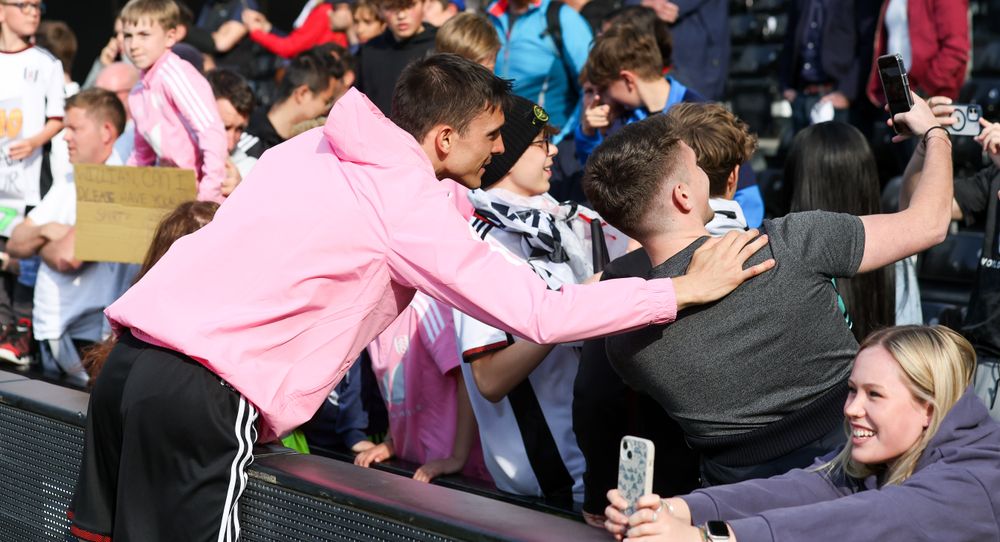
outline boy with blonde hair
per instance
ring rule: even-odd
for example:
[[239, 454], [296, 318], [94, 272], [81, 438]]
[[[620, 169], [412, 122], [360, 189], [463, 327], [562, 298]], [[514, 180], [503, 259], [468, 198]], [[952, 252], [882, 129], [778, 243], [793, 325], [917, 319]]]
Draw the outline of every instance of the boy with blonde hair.
[[177, 27], [180, 22], [180, 10], [174, 0], [131, 0], [122, 10], [125, 53], [141, 71], [140, 83], [129, 95], [129, 104], [136, 126], [135, 147], [127, 165], [140, 166], [159, 165], [193, 169], [198, 179], [198, 200], [223, 202], [221, 187], [225, 177], [226, 141], [224, 129], [209, 82], [191, 65], [169, 50], [178, 40]]
[[492, 71], [495, 66], [497, 54], [502, 46], [497, 33], [491, 22], [484, 15], [466, 12], [455, 16], [447, 21], [437, 32], [435, 46], [437, 53], [453, 53], [473, 61]]

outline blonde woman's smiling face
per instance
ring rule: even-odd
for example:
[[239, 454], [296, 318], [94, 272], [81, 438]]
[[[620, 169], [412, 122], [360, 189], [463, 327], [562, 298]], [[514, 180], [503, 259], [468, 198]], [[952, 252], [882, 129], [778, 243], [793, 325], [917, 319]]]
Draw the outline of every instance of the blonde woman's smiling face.
[[849, 392], [844, 411], [851, 430], [852, 458], [857, 462], [871, 465], [892, 463], [917, 443], [930, 422], [932, 406], [924, 404], [915, 397], [907, 385], [905, 375], [892, 355], [882, 345], [874, 345], [859, 352], [849, 379]]

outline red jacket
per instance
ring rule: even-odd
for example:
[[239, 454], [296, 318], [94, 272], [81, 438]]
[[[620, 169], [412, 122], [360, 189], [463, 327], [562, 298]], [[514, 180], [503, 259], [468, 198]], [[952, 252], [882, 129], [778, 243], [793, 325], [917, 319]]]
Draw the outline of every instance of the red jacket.
[[333, 7], [328, 3], [324, 2], [312, 10], [301, 27], [294, 30], [285, 38], [274, 34], [256, 30], [250, 33], [251, 39], [272, 53], [285, 58], [291, 58], [313, 47], [330, 42], [346, 47], [348, 43], [346, 35], [341, 32], [333, 32], [330, 27], [329, 14]]
[[[907, 67], [911, 89], [925, 97], [940, 95], [956, 99], [966, 76], [970, 49], [970, 39], [968, 21], [969, 13], [968, 0], [907, 0], [908, 22], [911, 47], [911, 65]], [[878, 73], [877, 62], [873, 62], [867, 89], [868, 96], [875, 105], [880, 106], [886, 104]], [[887, 53], [887, 33], [883, 24], [889, 0], [884, 0], [875, 35], [875, 58]]]

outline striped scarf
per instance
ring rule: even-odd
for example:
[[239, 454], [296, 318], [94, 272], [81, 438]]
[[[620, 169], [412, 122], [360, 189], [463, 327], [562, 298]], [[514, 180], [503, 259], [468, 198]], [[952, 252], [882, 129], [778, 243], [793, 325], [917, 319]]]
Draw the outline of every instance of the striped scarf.
[[482, 239], [494, 228], [518, 234], [523, 254], [529, 264], [547, 283], [551, 289], [558, 289], [564, 281], [553, 274], [552, 264], [566, 264], [572, 272], [574, 282], [578, 283], [593, 275], [592, 263], [582, 240], [582, 235], [573, 229], [572, 224], [579, 215], [578, 205], [574, 202], [559, 203], [549, 197], [539, 196], [529, 198], [519, 197], [501, 189], [479, 190], [470, 191], [468, 196], [475, 208], [473, 227]]

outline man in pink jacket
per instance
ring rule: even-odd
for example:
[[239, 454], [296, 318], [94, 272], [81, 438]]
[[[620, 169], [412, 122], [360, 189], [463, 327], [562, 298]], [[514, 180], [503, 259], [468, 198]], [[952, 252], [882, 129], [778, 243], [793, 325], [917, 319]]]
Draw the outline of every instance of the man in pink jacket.
[[[269, 441], [308, 420], [360, 351], [404, 309], [418, 289], [487, 323], [540, 343], [571, 341], [673, 320], [679, 308], [716, 299], [774, 263], [743, 269], [743, 261], [767, 242], [750, 234], [727, 236], [696, 256], [688, 275], [671, 280], [623, 279], [550, 291], [526, 264], [475, 237], [456, 207], [453, 179], [474, 189], [490, 156], [504, 149], [499, 133], [510, 85], [478, 65], [453, 55], [437, 55], [411, 64], [401, 76], [392, 105], [401, 130], [355, 89], [335, 104], [326, 124], [269, 150], [205, 228], [179, 240], [150, 272], [106, 312], [121, 339], [107, 361], [92, 393], [81, 473], [74, 501], [74, 533], [125, 540], [210, 540], [238, 538], [237, 505], [255, 440]], [[501, 291], [485, 284], [506, 284]]]

